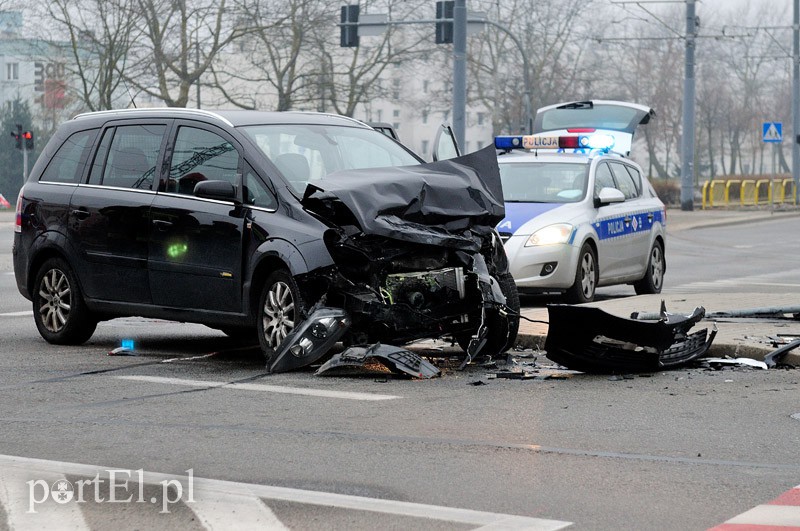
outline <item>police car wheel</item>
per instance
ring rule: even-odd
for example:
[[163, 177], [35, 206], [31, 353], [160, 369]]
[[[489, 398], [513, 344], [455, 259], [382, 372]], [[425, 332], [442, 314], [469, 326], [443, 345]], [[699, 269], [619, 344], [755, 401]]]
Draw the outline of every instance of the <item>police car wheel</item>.
[[[509, 273], [502, 273], [497, 279], [502, 292], [506, 297], [506, 305], [510, 314], [506, 319], [495, 312], [488, 317], [489, 335], [484, 346], [475, 356], [502, 354], [514, 346], [518, 334], [520, 305], [519, 296], [513, 276]], [[467, 352], [473, 333], [462, 333], [455, 336], [456, 341], [463, 351]]]
[[644, 277], [639, 281], [633, 284], [636, 294], [656, 294], [660, 293], [662, 289], [665, 270], [665, 261], [663, 247], [659, 241], [656, 241], [652, 247], [646, 271]]
[[580, 252], [578, 266], [576, 270], [575, 279], [573, 285], [566, 291], [565, 296], [566, 301], [570, 303], [577, 304], [590, 302], [594, 299], [598, 278], [598, 270], [596, 256], [594, 251], [590, 244], [584, 243]]
[[85, 304], [77, 279], [68, 263], [61, 258], [52, 258], [44, 262], [37, 272], [33, 295], [33, 309], [35, 323], [42, 337], [49, 343], [64, 345], [78, 345], [86, 342], [93, 334], [97, 325], [97, 321]]

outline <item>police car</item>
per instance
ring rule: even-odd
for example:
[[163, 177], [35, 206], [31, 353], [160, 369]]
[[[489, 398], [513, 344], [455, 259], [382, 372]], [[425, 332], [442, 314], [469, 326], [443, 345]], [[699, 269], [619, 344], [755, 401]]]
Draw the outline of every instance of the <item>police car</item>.
[[632, 284], [637, 294], [652, 294], [661, 292], [666, 266], [665, 258], [666, 210], [639, 166], [627, 158], [636, 126], [647, 123], [655, 113], [650, 107], [623, 102], [594, 100], [553, 105], [538, 110], [532, 135], [495, 137], [507, 216], [497, 226], [510, 262], [510, 270], [521, 293], [561, 292], [570, 303], [592, 302], [597, 287], [618, 284]]

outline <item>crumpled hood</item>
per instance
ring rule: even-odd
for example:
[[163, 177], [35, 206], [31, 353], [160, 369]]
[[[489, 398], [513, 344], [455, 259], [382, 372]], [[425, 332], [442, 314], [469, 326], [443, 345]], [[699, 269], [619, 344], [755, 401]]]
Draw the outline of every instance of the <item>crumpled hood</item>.
[[307, 187], [302, 203], [306, 209], [340, 226], [354, 224], [364, 233], [383, 236], [399, 240], [470, 250], [476, 250], [477, 243], [468, 230], [476, 226], [493, 227], [506, 216], [495, 148], [491, 145], [479, 151], [453, 159], [411, 166], [379, 168], [335, 172]]

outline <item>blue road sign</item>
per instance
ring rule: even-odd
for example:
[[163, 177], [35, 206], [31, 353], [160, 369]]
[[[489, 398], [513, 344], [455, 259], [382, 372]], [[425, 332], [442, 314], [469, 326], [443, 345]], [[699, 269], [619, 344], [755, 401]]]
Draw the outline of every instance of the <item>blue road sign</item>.
[[762, 129], [762, 141], [766, 143], [782, 143], [782, 122], [764, 122]]

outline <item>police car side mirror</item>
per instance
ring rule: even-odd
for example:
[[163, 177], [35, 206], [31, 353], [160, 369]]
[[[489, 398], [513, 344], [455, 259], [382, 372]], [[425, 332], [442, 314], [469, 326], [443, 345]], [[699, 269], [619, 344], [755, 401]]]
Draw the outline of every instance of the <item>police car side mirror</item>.
[[618, 189], [609, 187], [605, 187], [600, 190], [594, 202], [596, 207], [598, 207], [614, 203], [625, 202], [625, 195]]

